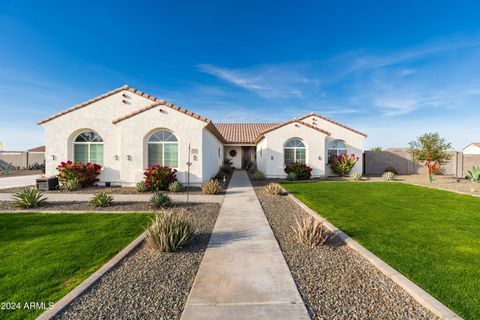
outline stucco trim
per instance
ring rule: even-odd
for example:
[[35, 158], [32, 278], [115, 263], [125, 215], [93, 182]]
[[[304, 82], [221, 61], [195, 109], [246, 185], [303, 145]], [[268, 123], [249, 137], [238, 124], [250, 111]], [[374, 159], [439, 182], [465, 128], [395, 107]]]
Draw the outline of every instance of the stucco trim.
[[289, 124], [296, 123], [298, 123], [312, 129], [322, 133], [328, 136], [332, 135], [331, 134], [330, 132], [324, 130], [300, 120], [294, 119], [295, 120], [288, 121], [280, 124], [273, 128], [263, 131], [257, 138], [255, 142], [257, 145], [265, 136], [265, 134], [276, 130]]
[[318, 114], [312, 112], [312, 113], [299, 117], [294, 119], [294, 121], [296, 120], [300, 121], [312, 116], [319, 118], [332, 123], [346, 129], [363, 136], [366, 137], [368, 137], [368, 135], [366, 134], [349, 127], [327, 118]]

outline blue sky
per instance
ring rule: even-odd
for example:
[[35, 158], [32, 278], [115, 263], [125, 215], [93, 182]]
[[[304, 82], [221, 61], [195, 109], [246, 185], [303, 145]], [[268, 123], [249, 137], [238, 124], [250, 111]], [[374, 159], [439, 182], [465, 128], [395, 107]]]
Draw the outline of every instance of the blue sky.
[[480, 141], [480, 26], [479, 1], [444, 1], [350, 1], [116, 1], [0, 1], [0, 141], [7, 150], [32, 148], [43, 143], [43, 129], [35, 124], [41, 118], [126, 84], [170, 101], [219, 122], [283, 121], [310, 112], [316, 112], [370, 134], [365, 146], [401, 147], [423, 132], [437, 131], [459, 150], [472, 141]]

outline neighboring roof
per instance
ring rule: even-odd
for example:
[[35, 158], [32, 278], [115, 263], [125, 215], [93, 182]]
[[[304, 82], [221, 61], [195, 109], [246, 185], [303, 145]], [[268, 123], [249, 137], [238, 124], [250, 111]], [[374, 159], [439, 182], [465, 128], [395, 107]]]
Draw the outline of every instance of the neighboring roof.
[[479, 147], [480, 147], [480, 142], [475, 142], [473, 143], [468, 144], [470, 145], [466, 145], [468, 146], [464, 148], [464, 149], [472, 145]]
[[28, 150], [28, 152], [45, 152], [46, 149], [45, 146], [38, 146], [40, 147], [33, 148]]
[[243, 143], [254, 144], [258, 136], [263, 132], [274, 127], [278, 126], [278, 123], [216, 123], [215, 125], [219, 131], [228, 143], [235, 144], [239, 144]]
[[332, 123], [349, 130], [365, 137], [369, 136], [366, 134], [349, 127], [332, 120], [318, 114], [314, 113], [310, 113], [310, 114], [305, 115], [297, 118], [293, 120], [303, 120], [309, 117], [313, 116], [324, 120]]
[[294, 123], [298, 123], [315, 130], [330, 136], [331, 134], [330, 132], [326, 131], [315, 126], [300, 120], [294, 119], [293, 120], [281, 123], [276, 126], [271, 128], [264, 131], [256, 138], [255, 142], [259, 142], [264, 136], [267, 133], [275, 130], [289, 124]]

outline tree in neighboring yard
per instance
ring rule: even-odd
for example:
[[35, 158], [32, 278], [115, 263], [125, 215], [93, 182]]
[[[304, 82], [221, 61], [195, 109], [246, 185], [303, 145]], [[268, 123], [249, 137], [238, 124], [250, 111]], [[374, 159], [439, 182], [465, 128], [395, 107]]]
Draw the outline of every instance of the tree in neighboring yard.
[[441, 165], [445, 164], [451, 159], [452, 155], [448, 154], [446, 150], [451, 149], [451, 143], [447, 143], [445, 139], [440, 137], [438, 133], [426, 133], [409, 143], [410, 147], [410, 152], [414, 161], [419, 162], [423, 162], [428, 172], [430, 183], [433, 181], [433, 175], [439, 172]]
[[380, 147], [374, 147], [369, 150], [372, 152], [382, 152], [382, 148]]

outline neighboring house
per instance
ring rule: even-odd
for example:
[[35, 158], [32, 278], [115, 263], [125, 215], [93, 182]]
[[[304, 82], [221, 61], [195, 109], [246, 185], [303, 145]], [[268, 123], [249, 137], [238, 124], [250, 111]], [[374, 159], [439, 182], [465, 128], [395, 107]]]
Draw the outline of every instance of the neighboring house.
[[478, 143], [472, 143], [468, 145], [468, 146], [464, 148], [463, 153], [466, 154], [480, 154], [480, 142], [476, 142]]
[[185, 183], [189, 159], [191, 163], [190, 172], [190, 181], [197, 185], [214, 176], [222, 165], [224, 158], [231, 158], [236, 168], [245, 168], [249, 162], [256, 160], [258, 168], [269, 177], [285, 177], [284, 168], [285, 164], [291, 162], [301, 162], [313, 167], [312, 176], [329, 175], [328, 158], [335, 154], [353, 153], [360, 158], [353, 172], [362, 172], [363, 141], [367, 135], [316, 114], [310, 114], [282, 123], [225, 123], [215, 124], [208, 119], [128, 86], [124, 86], [47, 118], [38, 122], [45, 129], [46, 145], [46, 175], [56, 175], [56, 167], [62, 161], [68, 160], [99, 163], [103, 166], [99, 181], [122, 185], [131, 185], [142, 179], [144, 170], [149, 165], [158, 164], [172, 167], [178, 169], [177, 178]]

